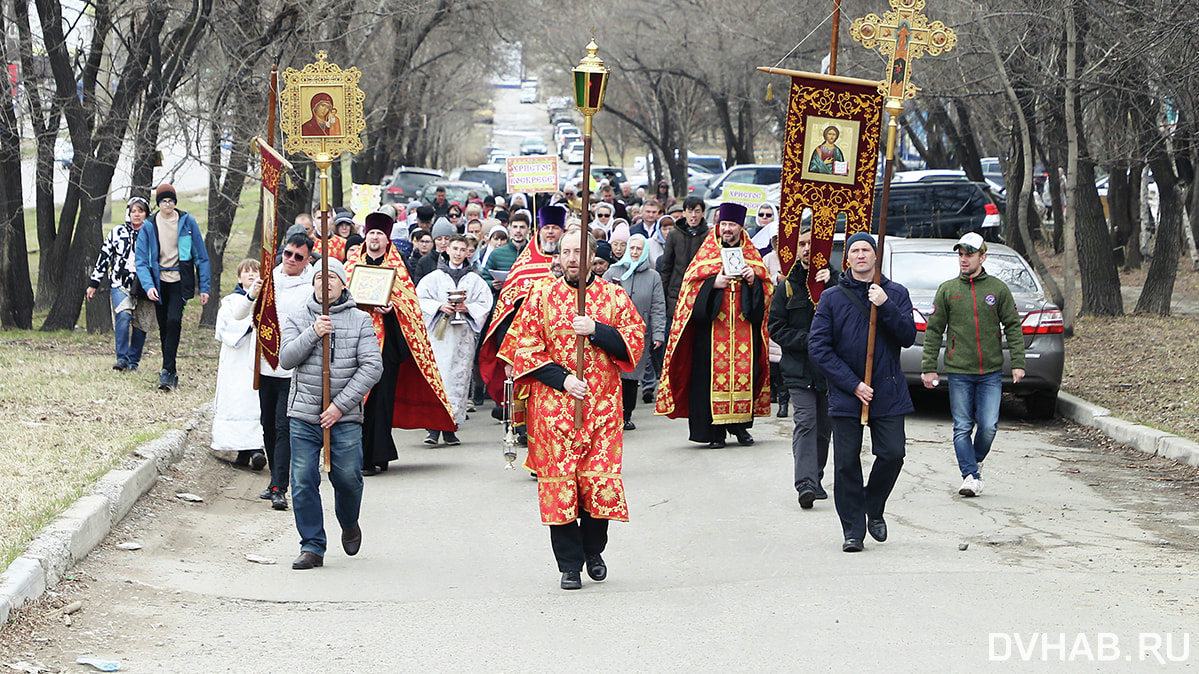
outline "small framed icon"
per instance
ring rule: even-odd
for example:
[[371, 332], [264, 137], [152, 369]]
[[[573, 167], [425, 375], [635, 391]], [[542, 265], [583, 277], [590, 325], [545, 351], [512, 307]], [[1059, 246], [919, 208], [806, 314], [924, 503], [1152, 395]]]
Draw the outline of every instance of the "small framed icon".
[[349, 291], [356, 304], [362, 308], [385, 307], [389, 303], [397, 269], [389, 267], [360, 264], [354, 267], [349, 282]]

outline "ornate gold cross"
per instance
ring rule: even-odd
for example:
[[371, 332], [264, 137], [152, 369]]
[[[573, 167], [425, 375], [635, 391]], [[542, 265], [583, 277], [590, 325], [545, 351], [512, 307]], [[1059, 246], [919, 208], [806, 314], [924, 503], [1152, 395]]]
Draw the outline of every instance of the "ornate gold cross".
[[888, 79], [879, 82], [879, 92], [891, 100], [901, 100], [915, 97], [918, 89], [910, 83], [910, 61], [920, 57], [926, 53], [935, 56], [953, 48], [957, 42], [955, 32], [940, 21], [930, 23], [927, 17], [919, 12], [925, 8], [925, 0], [888, 0], [893, 10], [887, 12], [881, 17], [872, 13], [854, 20], [850, 28], [851, 36], [865, 47], [873, 49], [877, 46], [879, 52], [890, 57]]

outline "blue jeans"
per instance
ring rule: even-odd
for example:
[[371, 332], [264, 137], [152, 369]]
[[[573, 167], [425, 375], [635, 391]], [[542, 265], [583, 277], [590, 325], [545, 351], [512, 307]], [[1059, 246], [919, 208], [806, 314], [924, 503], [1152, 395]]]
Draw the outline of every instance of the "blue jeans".
[[[327, 545], [320, 492], [321, 470], [322, 430], [320, 426], [291, 418], [290, 422], [292, 503], [297, 529], [301, 538], [301, 550], [324, 556]], [[329, 479], [334, 488], [336, 517], [343, 530], [353, 528], [358, 522], [363, 488], [362, 465], [362, 431], [359, 423], [344, 422], [335, 424], [331, 429], [331, 468]]]
[[[998, 371], [982, 375], [947, 373], [951, 412], [953, 419], [953, 443], [962, 476], [980, 477], [979, 464], [983, 462], [989, 452], [997, 430], [1002, 389], [1002, 373]], [[972, 439], [971, 434], [976, 426], [977, 430]]]
[[118, 363], [124, 361], [127, 366], [136, 367], [140, 361], [147, 332], [131, 326], [132, 311], [116, 311], [117, 307], [126, 299], [127, 295], [122, 288], [114, 287], [109, 290], [114, 313], [114, 327], [116, 354]]

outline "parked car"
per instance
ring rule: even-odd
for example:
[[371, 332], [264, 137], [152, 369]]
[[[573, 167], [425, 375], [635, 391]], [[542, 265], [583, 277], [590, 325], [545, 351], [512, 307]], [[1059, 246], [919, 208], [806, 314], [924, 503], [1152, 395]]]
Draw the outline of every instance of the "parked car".
[[569, 164], [581, 164], [584, 160], [584, 143], [580, 139], [572, 142], [563, 149], [562, 154], [562, 159]]
[[548, 152], [546, 144], [541, 138], [531, 137], [522, 141], [520, 148], [520, 153], [522, 156], [531, 155], [544, 155]]
[[450, 202], [456, 201], [461, 204], [466, 204], [469, 199], [469, 193], [474, 191], [480, 199], [493, 195], [491, 189], [487, 183], [440, 179], [428, 183], [419, 194], [418, 198], [425, 204], [433, 204], [437, 187], [444, 187], [446, 191], [446, 199]]
[[746, 164], [733, 166], [711, 181], [704, 197], [708, 206], [719, 205], [725, 183], [731, 183], [769, 186], [777, 184], [781, 181], [782, 164]]
[[[1002, 242], [1001, 229], [1002, 222], [998, 207], [992, 200], [982, 184], [972, 182], [961, 177], [944, 177], [906, 181], [893, 181], [890, 188], [887, 221], [887, 234], [907, 238], [939, 238], [956, 240], [969, 231], [980, 233], [987, 242]], [[872, 219], [872, 231], [878, 232], [882, 185], [876, 185], [875, 207]]]
[[445, 175], [437, 169], [401, 167], [394, 171], [392, 177], [383, 190], [382, 203], [402, 203], [418, 197], [418, 193], [430, 182], [443, 179]]
[[[1051, 302], [1040, 279], [1032, 268], [1016, 251], [1002, 244], [989, 243], [984, 269], [987, 273], [1004, 281], [1011, 290], [1022, 321], [1026, 359], [1026, 375], [1019, 384], [1012, 384], [1007, 343], [1004, 338], [1005, 370], [1003, 389], [1022, 398], [1031, 417], [1050, 418], [1055, 413], [1064, 365], [1063, 311]], [[901, 363], [909, 388], [923, 387], [920, 378], [926, 316], [932, 312], [935, 293], [941, 283], [959, 274], [957, 253], [952, 249], [957, 239], [902, 239], [887, 236], [882, 264], [883, 274], [906, 287], [911, 296], [917, 331], [916, 343], [901, 351]], [[938, 373], [944, 376], [944, 346], [938, 360]]]
[[462, 169], [455, 178], [459, 181], [466, 182], [486, 183], [489, 187], [493, 196], [507, 196], [507, 176], [498, 166], [480, 166], [476, 168]]
[[719, 175], [727, 169], [725, 159], [718, 155], [700, 155], [689, 153], [688, 158], [689, 165], [696, 166], [715, 176]]
[[537, 80], [525, 80], [521, 85], [520, 103], [525, 104], [529, 104], [536, 103], [538, 98], [538, 84]]
[[486, 164], [505, 164], [508, 157], [512, 156], [511, 151], [495, 149], [488, 153]]

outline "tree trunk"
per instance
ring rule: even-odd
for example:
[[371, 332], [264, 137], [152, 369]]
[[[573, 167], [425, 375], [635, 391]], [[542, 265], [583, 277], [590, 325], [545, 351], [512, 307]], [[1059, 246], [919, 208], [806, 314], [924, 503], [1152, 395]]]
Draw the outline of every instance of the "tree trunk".
[[1159, 214], [1154, 251], [1142, 290], [1135, 308], [1136, 312], [1168, 316], [1171, 312], [1170, 305], [1177, 271], [1182, 229], [1182, 206], [1178, 193], [1178, 182], [1173, 164], [1168, 154], [1159, 149], [1149, 163], [1158, 187], [1159, 197]]
[[[1091, 157], [1086, 138], [1079, 134], [1084, 127], [1083, 111], [1077, 100], [1068, 99], [1067, 124], [1073, 123], [1074, 145], [1073, 149], [1076, 154], [1074, 184], [1071, 202], [1082, 287], [1081, 313], [1100, 316], [1119, 316], [1124, 314], [1118, 271], [1112, 250], [1112, 241], [1095, 186], [1094, 162]], [[1085, 13], [1079, 15], [1080, 20], [1075, 27], [1077, 43], [1085, 45], [1088, 32]], [[1085, 66], [1085, 51], [1076, 47], [1077, 66]]]
[[[13, 97], [6, 91], [0, 105], [0, 327], [7, 329], [28, 329], [32, 328], [33, 294], [29, 272], [23, 204], [20, 143], [21, 138], [20, 127], [14, 111]], [[0, 35], [6, 34], [4, 13], [0, 11]]]
[[[1022, 240], [1027, 243], [1026, 255], [1041, 278], [1054, 302], [1060, 306], [1063, 302], [1063, 295], [1040, 256], [1033, 242], [1026, 217], [1027, 209], [1022, 205], [1030, 203], [1031, 199], [1033, 157], [1030, 127], [1021, 100], [1008, 75], [1007, 68], [1001, 57], [994, 38], [989, 29], [984, 28], [990, 50], [1007, 97], [1015, 115], [1020, 142], [1021, 183], [1019, 196], [1014, 204], [1009, 202], [1007, 210], [1008, 218], [1015, 217], [1016, 225]], [[1066, 285], [1071, 286], [1071, 277], [1066, 275]]]
[[1110, 165], [1104, 168], [1108, 171], [1108, 184], [1106, 200], [1109, 220], [1112, 233], [1116, 263], [1127, 268], [1129, 242], [1133, 227], [1133, 217], [1130, 208], [1131, 196], [1128, 175], [1128, 166]]

